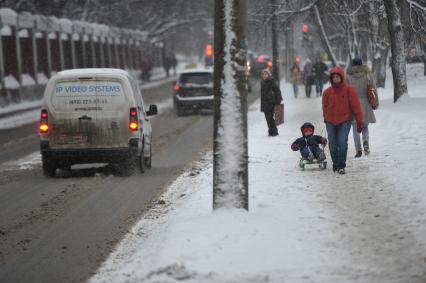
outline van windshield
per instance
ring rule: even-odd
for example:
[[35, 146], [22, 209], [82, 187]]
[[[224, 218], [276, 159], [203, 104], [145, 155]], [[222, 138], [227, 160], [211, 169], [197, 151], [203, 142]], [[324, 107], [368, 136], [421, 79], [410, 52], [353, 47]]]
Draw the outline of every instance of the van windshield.
[[123, 109], [125, 102], [125, 98], [122, 84], [120, 82], [107, 80], [74, 80], [72, 81], [68, 81], [58, 82], [53, 89], [52, 104], [55, 110], [59, 112], [101, 111], [113, 111]]

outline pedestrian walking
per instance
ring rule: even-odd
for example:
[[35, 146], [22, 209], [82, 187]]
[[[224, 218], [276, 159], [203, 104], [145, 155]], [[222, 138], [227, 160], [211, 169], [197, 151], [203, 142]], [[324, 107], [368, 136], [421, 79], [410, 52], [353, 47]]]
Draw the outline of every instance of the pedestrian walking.
[[303, 68], [303, 81], [305, 88], [305, 93], [307, 98], [309, 98], [311, 94], [312, 88], [313, 79], [312, 72], [312, 64], [309, 58], [307, 58], [305, 62], [305, 64]]
[[274, 115], [275, 107], [281, 103], [282, 99], [281, 91], [274, 81], [269, 70], [270, 69], [264, 69], [261, 74], [261, 112], [264, 112], [265, 117], [268, 127], [268, 132], [269, 136], [278, 136], [278, 131], [275, 122]]
[[362, 148], [363, 146], [365, 156], [370, 153], [369, 130], [369, 123], [376, 123], [376, 118], [373, 109], [368, 100], [367, 93], [369, 83], [377, 91], [371, 71], [365, 64], [364, 66], [361, 58], [354, 58], [352, 61], [352, 65], [348, 67], [347, 72], [347, 82], [354, 87], [358, 96], [360, 102], [362, 113], [362, 147], [361, 144], [361, 135], [356, 130], [356, 122], [353, 122], [353, 135], [356, 152], [355, 158], [362, 157]]
[[166, 74], [167, 79], [170, 75], [170, 69], [172, 66], [172, 59], [168, 53], [163, 59], [163, 67], [166, 73]]
[[313, 76], [316, 87], [316, 97], [318, 97], [322, 96], [324, 81], [327, 77], [327, 73], [326, 73], [328, 69], [327, 65], [322, 61], [320, 57], [318, 57], [316, 62], [313, 66], [312, 68]]
[[173, 53], [170, 54], [171, 62], [171, 67], [173, 70], [173, 75], [176, 76], [177, 74], [177, 68], [178, 62], [175, 54]]
[[142, 72], [141, 73], [141, 77], [142, 81], [147, 82], [145, 81], [150, 81], [151, 73], [153, 67], [153, 63], [151, 58], [150, 55], [146, 54], [142, 60], [141, 64], [141, 68]]
[[331, 86], [326, 89], [322, 98], [322, 104], [324, 121], [326, 125], [329, 143], [329, 149], [333, 164], [333, 172], [337, 172], [340, 174], [345, 174], [348, 145], [348, 137], [353, 119], [355, 118], [358, 132], [362, 132], [362, 113], [359, 99], [354, 88], [346, 83], [343, 68], [339, 67], [333, 67], [330, 73], [330, 78]]
[[302, 73], [298, 62], [296, 61], [295, 61], [290, 69], [290, 80], [293, 86], [294, 96], [296, 98], [298, 97], [299, 87], [299, 85], [301, 82]]

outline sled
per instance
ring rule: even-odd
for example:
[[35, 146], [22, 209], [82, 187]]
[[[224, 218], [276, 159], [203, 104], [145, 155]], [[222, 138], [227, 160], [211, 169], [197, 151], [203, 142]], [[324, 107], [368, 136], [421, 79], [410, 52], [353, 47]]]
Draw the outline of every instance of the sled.
[[[327, 167], [327, 160], [325, 159], [321, 161], [315, 159], [312, 161], [307, 160], [301, 157], [299, 163], [299, 167], [303, 172], [305, 169], [306, 165], [318, 165], [319, 168], [323, 170], [325, 170]], [[323, 144], [322, 149], [324, 152], [325, 147]]]
[[318, 165], [320, 169], [325, 170], [327, 167], [327, 160], [319, 161], [315, 159], [312, 161], [311, 161], [301, 158], [299, 162], [299, 166], [302, 171], [304, 171], [307, 164], [308, 165]]

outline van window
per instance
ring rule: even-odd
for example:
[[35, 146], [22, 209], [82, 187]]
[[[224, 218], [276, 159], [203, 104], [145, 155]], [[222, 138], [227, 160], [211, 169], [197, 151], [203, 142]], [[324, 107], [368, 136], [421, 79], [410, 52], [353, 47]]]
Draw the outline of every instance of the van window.
[[118, 81], [102, 80], [76, 80], [72, 81], [67, 81], [59, 82], [55, 85], [51, 99], [52, 107], [58, 112], [74, 112], [107, 111], [120, 111], [124, 107], [126, 100], [124, 93], [122, 84]]

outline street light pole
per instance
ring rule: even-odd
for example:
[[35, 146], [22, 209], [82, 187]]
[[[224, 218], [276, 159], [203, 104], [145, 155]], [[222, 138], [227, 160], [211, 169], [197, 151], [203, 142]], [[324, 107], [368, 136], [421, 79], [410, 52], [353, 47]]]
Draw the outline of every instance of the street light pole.
[[278, 30], [278, 26], [276, 12], [278, 7], [277, 0], [270, 0], [271, 10], [272, 16], [271, 21], [272, 19], [271, 26], [272, 48], [272, 75], [278, 87], [280, 86], [280, 76], [279, 65], [280, 59], [279, 61], [279, 57], [278, 36], [279, 38]]

